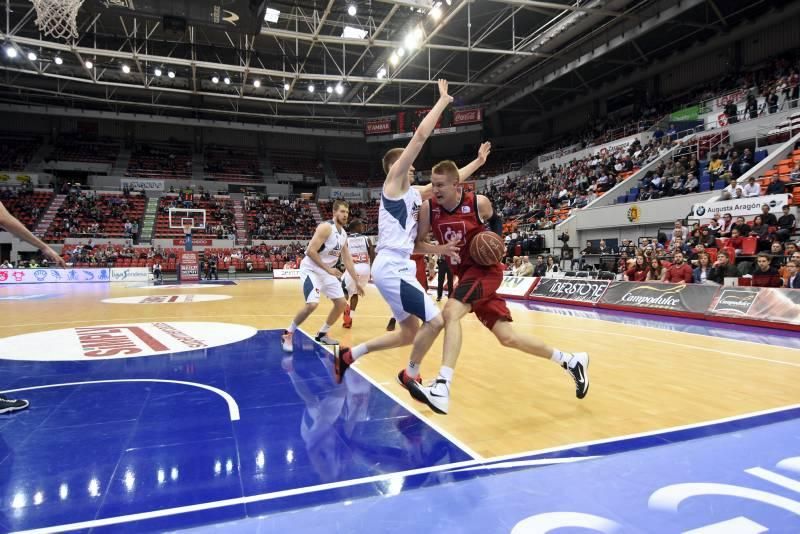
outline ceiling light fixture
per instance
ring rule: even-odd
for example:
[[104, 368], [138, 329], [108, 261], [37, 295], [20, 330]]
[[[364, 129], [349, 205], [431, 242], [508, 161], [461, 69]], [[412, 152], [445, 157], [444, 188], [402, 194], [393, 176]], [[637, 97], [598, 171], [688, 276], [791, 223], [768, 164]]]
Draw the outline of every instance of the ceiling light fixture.
[[393, 52], [390, 57], [389, 60], [390, 64], [394, 66], [396, 66], [398, 64], [399, 60], [399, 58], [396, 52]]
[[284, 91], [289, 91], [290, 89], [290, 84], [288, 83], [284, 83]]
[[176, 75], [174, 71], [172, 70], [168, 70], [167, 75], [170, 79], [174, 79]]
[[154, 69], [154, 73], [156, 77], [158, 77], [162, 76], [163, 72], [161, 68], [157, 67]]
[[63, 59], [59, 56], [55, 56], [54, 60], [55, 64], [60, 65], [64, 64], [63, 63]]
[[90, 60], [86, 60], [84, 64], [87, 69], [92, 69], [94, 65], [92, 61]]
[[122, 72], [126, 74], [129, 74], [131, 70], [129, 66], [127, 64], [123, 64], [121, 68]]
[[332, 94], [334, 90], [332, 86], [328, 85], [326, 88], [326, 90], [328, 94]]
[[212, 83], [217, 84], [219, 81], [219, 77], [217, 75], [213, 75], [211, 78]]
[[429, 13], [430, 17], [435, 21], [437, 21], [441, 18], [442, 14], [441, 6], [441, 2], [436, 2], [432, 8]]
[[229, 85], [231, 82], [231, 80], [229, 76], [225, 76], [223, 79], [224, 84]]
[[342, 95], [344, 91], [344, 88], [340, 81], [335, 87], [335, 91], [337, 95]]
[[256, 79], [253, 83], [254, 87], [258, 88], [262, 85], [261, 84], [260, 80]]
[[314, 93], [315, 89], [315, 88], [313, 84], [309, 84], [308, 87], [308, 92], [313, 93]]
[[382, 79], [386, 77], [387, 71], [385, 67], [381, 67], [378, 71], [377, 73], [377, 77], [378, 79]]
[[355, 4], [350, 4], [348, 7], [347, 11], [348, 13], [351, 17], [355, 17], [357, 13], [357, 8]]
[[27, 56], [28, 60], [32, 61], [36, 61], [37, 59], [37, 55], [35, 52], [31, 51], [27, 53]]
[[6, 56], [11, 59], [15, 58], [17, 55], [17, 50], [12, 46], [7, 46], [5, 49]]

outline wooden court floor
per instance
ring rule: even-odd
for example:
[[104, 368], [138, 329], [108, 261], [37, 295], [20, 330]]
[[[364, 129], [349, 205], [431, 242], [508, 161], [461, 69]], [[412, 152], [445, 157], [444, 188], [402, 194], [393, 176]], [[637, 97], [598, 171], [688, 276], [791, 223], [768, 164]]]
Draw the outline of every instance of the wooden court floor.
[[[585, 400], [576, 400], [572, 380], [556, 364], [501, 347], [492, 336], [472, 315], [464, 320], [464, 344], [453, 384], [449, 416], [440, 416], [412, 400], [394, 380], [398, 370], [405, 365], [409, 352], [406, 348], [368, 355], [357, 363], [359, 371], [472, 450], [487, 458], [552, 448], [721, 419], [798, 403], [797, 386], [800, 381], [800, 350], [750, 342], [518, 309], [513, 310], [515, 326], [540, 336], [545, 342], [567, 351], [589, 351], [591, 388]], [[0, 337], [81, 326], [127, 322], [172, 321], [207, 321], [245, 324], [261, 329], [284, 329], [303, 300], [298, 281], [251, 280], [231, 286], [189, 289], [90, 285], [65, 285], [45, 291], [39, 286], [2, 288], [7, 296], [44, 292], [56, 294], [47, 300], [0, 301], [0, 312], [4, 318]], [[358, 308], [352, 331], [335, 326], [331, 334], [349, 346], [383, 333], [390, 312], [373, 286]], [[210, 302], [134, 305], [101, 303], [104, 298], [147, 295], [180, 295], [185, 294], [223, 294], [233, 298]], [[423, 378], [434, 377], [441, 360], [441, 336], [422, 365]], [[325, 300], [303, 327], [308, 333], [319, 327], [329, 308]], [[282, 357], [278, 346], [274, 357]]]

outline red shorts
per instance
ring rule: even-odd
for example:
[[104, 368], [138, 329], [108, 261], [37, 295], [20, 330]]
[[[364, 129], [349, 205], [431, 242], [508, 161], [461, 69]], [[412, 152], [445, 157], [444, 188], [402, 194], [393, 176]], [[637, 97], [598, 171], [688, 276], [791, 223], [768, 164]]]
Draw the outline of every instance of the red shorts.
[[503, 280], [503, 272], [497, 268], [489, 270], [478, 267], [469, 267], [460, 273], [458, 284], [454, 290], [453, 298], [463, 303], [470, 304], [475, 316], [491, 331], [498, 320], [512, 321], [512, 317], [504, 299], [497, 295], [497, 291]]

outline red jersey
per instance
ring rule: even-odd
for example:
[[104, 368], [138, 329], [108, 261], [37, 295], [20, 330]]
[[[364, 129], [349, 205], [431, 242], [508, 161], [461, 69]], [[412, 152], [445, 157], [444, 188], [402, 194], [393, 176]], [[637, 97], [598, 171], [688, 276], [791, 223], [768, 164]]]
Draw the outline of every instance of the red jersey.
[[436, 240], [443, 244], [455, 240], [460, 249], [459, 253], [460, 259], [459, 265], [454, 265], [448, 256], [447, 260], [455, 275], [461, 278], [468, 269], [481, 269], [487, 272], [504, 271], [500, 263], [489, 266], [483, 266], [476, 263], [472, 258], [469, 251], [472, 239], [479, 233], [485, 231], [485, 223], [481, 221], [478, 213], [477, 196], [474, 192], [462, 192], [461, 201], [451, 212], [440, 205], [435, 198], [430, 198], [430, 215], [431, 227]]

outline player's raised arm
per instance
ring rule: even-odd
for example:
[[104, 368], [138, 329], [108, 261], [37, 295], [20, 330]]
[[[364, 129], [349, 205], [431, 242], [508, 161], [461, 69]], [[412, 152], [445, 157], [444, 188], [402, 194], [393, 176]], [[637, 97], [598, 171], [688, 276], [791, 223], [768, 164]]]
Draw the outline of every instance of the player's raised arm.
[[312, 237], [306, 250], [306, 256], [308, 257], [322, 269], [332, 275], [338, 278], [342, 275], [337, 269], [326, 266], [322, 260], [319, 252], [330, 235], [332, 231], [332, 225], [325, 223], [320, 223], [317, 227], [313, 236]]
[[426, 141], [432, 133], [443, 111], [454, 100], [448, 93], [448, 82], [443, 79], [438, 80], [439, 99], [420, 124], [408, 144], [399, 157], [388, 170], [384, 188], [385, 193], [392, 198], [398, 198], [407, 192], [409, 186], [408, 173], [413, 163], [421, 151]]
[[62, 257], [48, 245], [43, 242], [29, 231], [23, 224], [6, 209], [4, 205], [0, 201], [0, 226], [16, 237], [25, 241], [39, 249], [44, 256], [62, 268], [67, 267]]
[[414, 249], [414, 254], [432, 254], [448, 256], [456, 262], [459, 260], [459, 247], [454, 243], [447, 243], [435, 245], [426, 240], [431, 230], [430, 211], [430, 201], [425, 201], [421, 206], [419, 213], [419, 218], [417, 230], [417, 236]]
[[[481, 144], [479, 148], [477, 157], [467, 165], [458, 170], [459, 176], [459, 182], [461, 183], [467, 180], [485, 164], [491, 152], [491, 143], [487, 141]], [[416, 186], [421, 195], [423, 200], [429, 199], [432, 195], [432, 184], [428, 184], [424, 186]]]

